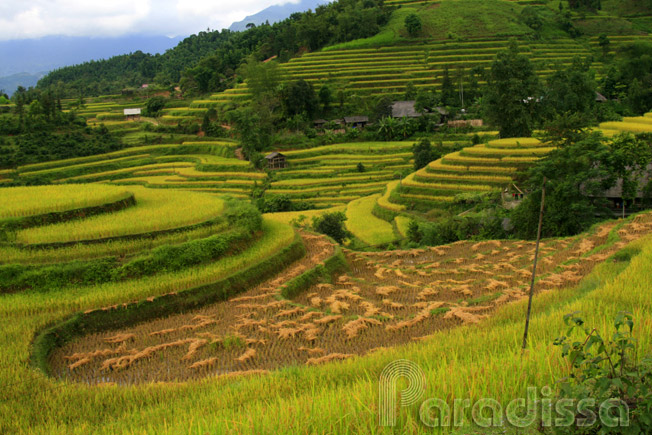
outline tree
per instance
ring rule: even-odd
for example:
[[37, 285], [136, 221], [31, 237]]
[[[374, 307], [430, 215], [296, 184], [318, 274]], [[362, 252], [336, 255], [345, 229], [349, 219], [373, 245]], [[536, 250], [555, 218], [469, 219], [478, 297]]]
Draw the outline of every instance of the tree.
[[405, 23], [405, 27], [408, 33], [411, 37], [415, 37], [421, 32], [422, 28], [422, 24], [421, 20], [418, 15], [412, 13], [406, 17], [404, 23]]
[[281, 77], [278, 66], [275, 62], [262, 63], [253, 57], [250, 57], [242, 69], [242, 71], [247, 81], [247, 87], [251, 94], [254, 101], [258, 102], [276, 95], [279, 90], [281, 82]]
[[605, 143], [605, 139], [598, 133], [585, 133], [580, 141], [559, 147], [538, 162], [529, 170], [526, 185], [530, 193], [512, 213], [512, 222], [518, 237], [531, 239], [536, 236], [539, 218], [541, 195], [544, 179], [548, 180], [546, 184], [546, 208], [542, 231], [543, 237], [560, 237], [573, 235], [585, 230], [596, 221], [596, 215], [602, 205], [598, 199], [603, 191], [613, 186], [615, 181], [609, 162], [611, 150]]
[[318, 96], [319, 96], [319, 101], [322, 106], [322, 110], [325, 114], [329, 112], [331, 103], [333, 102], [333, 96], [331, 88], [325, 84], [320, 88]]
[[437, 159], [441, 157], [441, 151], [433, 149], [430, 141], [426, 138], [422, 138], [420, 141], [413, 145], [414, 166], [415, 170], [419, 170], [427, 165], [432, 161]]
[[404, 99], [408, 101], [410, 100], [414, 100], [416, 98], [417, 94], [417, 89], [413, 81], [408, 81], [406, 84], [405, 88]]
[[456, 91], [452, 82], [450, 75], [448, 66], [445, 66], [443, 72], [441, 92], [441, 102], [447, 106], [454, 105], [456, 100]]
[[365, 172], [367, 170], [362, 162], [359, 162], [356, 167], [356, 170], [361, 173]]
[[286, 115], [291, 116], [305, 114], [309, 117], [312, 118], [317, 108], [317, 97], [311, 84], [302, 79], [290, 83], [282, 90], [282, 101]]
[[392, 140], [397, 135], [398, 129], [398, 122], [396, 118], [390, 117], [383, 117], [378, 122], [378, 134], [386, 140]]
[[350, 232], [345, 229], [344, 224], [346, 217], [344, 213], [340, 212], [333, 212], [329, 213], [326, 213], [321, 216], [313, 218], [313, 229], [318, 232], [327, 235], [336, 241], [336, 242], [341, 244], [345, 239], [351, 236]]
[[392, 103], [393, 105], [392, 99], [387, 96], [383, 95], [383, 96], [379, 97], [374, 107], [373, 114], [373, 118], [374, 122], [392, 116]]
[[609, 53], [610, 45], [610, 41], [607, 35], [603, 33], [599, 35], [598, 39], [598, 43], [602, 50], [603, 54], [603, 56], [605, 56]]
[[530, 6], [526, 6], [521, 12], [520, 17], [523, 22], [529, 27], [534, 30], [538, 32], [541, 28], [543, 24], [543, 22], [540, 17], [537, 11], [534, 7]]
[[623, 206], [627, 203], [633, 201], [642, 187], [641, 182], [648, 169], [648, 165], [652, 162], [652, 149], [650, 145], [643, 140], [638, 139], [628, 133], [624, 133], [614, 138], [610, 145], [609, 164], [611, 168], [613, 178], [618, 179], [622, 184], [622, 191], [621, 198], [623, 202]]
[[166, 102], [165, 98], [160, 96], [156, 96], [151, 98], [147, 101], [146, 108], [146, 112], [147, 116], [154, 117], [158, 117], [165, 106]]
[[511, 41], [509, 49], [498, 52], [492, 64], [488, 79], [488, 84], [484, 100], [486, 116], [491, 123], [499, 127], [501, 137], [516, 137], [531, 136], [534, 123], [539, 116], [540, 85], [529, 58], [519, 54], [516, 42]]
[[578, 57], [573, 60], [572, 66], [561, 66], [548, 78], [544, 100], [544, 104], [550, 116], [569, 113], [588, 115], [593, 112], [595, 105], [595, 99], [597, 87], [593, 74], [590, 68], [591, 64], [589, 60], [584, 61]]

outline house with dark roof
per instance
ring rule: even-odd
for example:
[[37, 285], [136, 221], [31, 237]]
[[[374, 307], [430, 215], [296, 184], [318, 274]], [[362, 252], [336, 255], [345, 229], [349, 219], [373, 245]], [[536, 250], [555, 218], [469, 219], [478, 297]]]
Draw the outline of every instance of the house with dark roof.
[[423, 114], [416, 111], [415, 106], [415, 101], [397, 101], [392, 103], [391, 110], [391, 116], [394, 118], [417, 118], [422, 116]]
[[369, 123], [369, 119], [368, 116], [350, 116], [348, 117], [344, 117], [344, 122], [347, 127], [351, 127], [355, 129], [361, 129], [365, 127]]
[[286, 156], [278, 152], [273, 152], [265, 156], [265, 158], [267, 161], [267, 168], [271, 170], [278, 169], [283, 169], [287, 167], [287, 163]]

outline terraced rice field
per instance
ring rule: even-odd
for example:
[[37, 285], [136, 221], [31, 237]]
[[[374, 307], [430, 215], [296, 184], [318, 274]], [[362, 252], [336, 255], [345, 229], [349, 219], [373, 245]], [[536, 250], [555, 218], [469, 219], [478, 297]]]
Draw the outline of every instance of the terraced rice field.
[[644, 114], [646, 115], [637, 117], [624, 117], [622, 121], [614, 122], [604, 122], [599, 125], [599, 130], [603, 132], [606, 136], [611, 136], [622, 133], [631, 133], [635, 134], [642, 133], [652, 133], [652, 112]]
[[[496, 53], [508, 47], [508, 39], [460, 41], [421, 41], [417, 43], [362, 49], [330, 49], [326, 51], [307, 53], [279, 66], [288, 80], [303, 79], [311, 83], [318, 89], [324, 83], [340, 87], [350, 94], [365, 96], [385, 95], [398, 98], [404, 93], [406, 84], [411, 83], [417, 87], [440, 88], [444, 69], [448, 67], [453, 78], [458, 70], [464, 72], [467, 85], [469, 71], [475, 67], [489, 67]], [[551, 68], [556, 64], [569, 65], [575, 56], [588, 57], [592, 54], [589, 47], [566, 39], [556, 42], [536, 43], [520, 40], [520, 50], [533, 61], [540, 76], [544, 78], [552, 72]], [[213, 95], [207, 100], [195, 101], [190, 107], [222, 106], [237, 103], [248, 99], [246, 84], [240, 84], [235, 88]], [[596, 68], [601, 64], [595, 63]]]
[[[283, 194], [292, 199], [303, 201], [318, 207], [329, 207], [346, 205], [350, 201], [369, 195], [382, 192], [389, 181], [398, 178], [412, 167], [412, 141], [404, 142], [366, 142], [337, 144], [302, 150], [282, 151], [286, 155], [289, 168], [282, 170], [274, 171], [271, 186], [267, 191], [268, 194]], [[364, 166], [364, 172], [359, 172], [358, 167], [359, 162]]]
[[[298, 294], [286, 297], [283, 289], [290, 279], [333, 253], [335, 247], [323, 237], [303, 234], [309, 254], [272, 278], [228, 300], [193, 311], [147, 322], [133, 327], [88, 335], [57, 350], [50, 361], [55, 377], [93, 384], [113, 383], [126, 384], [154, 381], [177, 381], [208, 376], [258, 373], [291, 365], [313, 365], [369, 353], [379, 349], [426, 338], [433, 333], [465, 324], [476, 324], [493, 315], [497, 308], [525, 298], [530, 278], [534, 246], [532, 242], [512, 241], [461, 242], [429, 249], [367, 253], [344, 252], [351, 271], [336, 276], [332, 283], [318, 283]], [[597, 265], [630, 242], [648, 234], [652, 227], [652, 214], [648, 213], [627, 221], [604, 223], [588, 234], [573, 238], [547, 240], [542, 243], [537, 285], [537, 292], [547, 292], [577, 283]]]
[[63, 244], [100, 240], [175, 230], [211, 222], [221, 215], [224, 207], [223, 201], [218, 198], [206, 202], [206, 195], [171, 191], [159, 191], [132, 185], [129, 190], [136, 197], [136, 205], [114, 213], [97, 215], [80, 221], [74, 220], [19, 230], [15, 236], [15, 242], [22, 245]]
[[464, 193], [483, 193], [502, 190], [511, 183], [516, 172], [525, 168], [550, 152], [552, 148], [534, 138], [513, 138], [489, 141], [486, 145], [482, 144], [464, 148], [460, 151], [448, 154], [406, 177], [398, 183], [392, 185], [378, 201], [378, 206], [392, 212], [400, 212], [409, 207], [418, 210], [424, 210], [445, 205], [454, 201], [456, 195]]
[[88, 208], [113, 203], [132, 195], [124, 188], [109, 186], [94, 186], [90, 187], [72, 186], [34, 186], [32, 187], [11, 187], [0, 189], [0, 203], [2, 207], [0, 211], [0, 220], [8, 218], [20, 218], [36, 216], [47, 213], [54, 213]]

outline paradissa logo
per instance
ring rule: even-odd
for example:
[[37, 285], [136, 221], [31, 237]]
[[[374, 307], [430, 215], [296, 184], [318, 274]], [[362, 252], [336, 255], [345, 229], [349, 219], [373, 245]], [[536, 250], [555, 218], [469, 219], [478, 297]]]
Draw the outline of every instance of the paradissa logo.
[[[427, 427], [460, 427], [470, 423], [465, 420], [470, 410], [471, 422], [479, 427], [502, 427], [509, 425], [519, 428], [525, 428], [539, 422], [543, 427], [568, 427], [574, 425], [578, 427], [592, 427], [600, 419], [603, 425], [609, 427], [629, 427], [629, 407], [625, 402], [615, 399], [605, 401], [598, 405], [595, 400], [590, 398], [577, 401], [573, 399], [554, 399], [551, 387], [543, 387], [539, 393], [537, 387], [527, 387], [527, 398], [516, 398], [503, 407], [497, 400], [490, 398], [482, 398], [472, 403], [470, 399], [455, 399], [452, 405], [442, 399], [432, 398], [422, 401], [419, 410], [419, 419]], [[386, 366], [380, 375], [379, 390], [379, 426], [395, 426], [398, 409], [418, 404], [426, 389], [426, 376], [418, 365], [408, 360], [396, 360]], [[398, 390], [399, 379], [404, 379], [407, 385], [404, 389]]]

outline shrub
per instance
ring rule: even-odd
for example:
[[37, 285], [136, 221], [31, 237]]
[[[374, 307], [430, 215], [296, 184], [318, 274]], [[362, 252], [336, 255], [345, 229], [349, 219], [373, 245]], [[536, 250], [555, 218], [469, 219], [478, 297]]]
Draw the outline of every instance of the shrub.
[[341, 244], [346, 238], [350, 237], [350, 233], [345, 229], [344, 224], [346, 217], [344, 213], [340, 212], [330, 212], [318, 217], [313, 218], [313, 229], [318, 232], [329, 236], [337, 242]]
[[[579, 400], [578, 409], [579, 414], [569, 416], [571, 423], [580, 418], [585, 421], [590, 420], [591, 413], [595, 418], [592, 424], [582, 427], [573, 425], [556, 429], [556, 433], [598, 433], [602, 434], [615, 433], [652, 433], [652, 358], [648, 357], [638, 362], [636, 340], [633, 335], [634, 322], [631, 313], [619, 312], [614, 321], [614, 331], [610, 339], [604, 339], [597, 330], [586, 326], [584, 320], [576, 313], [567, 314], [563, 319], [569, 328], [565, 336], [557, 338], [553, 344], [562, 348], [562, 357], [569, 360], [568, 376], [562, 379], [559, 384], [559, 399]], [[581, 337], [576, 341], [571, 341], [570, 335], [579, 330]], [[627, 422], [627, 427], [621, 426]]]

